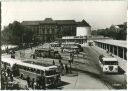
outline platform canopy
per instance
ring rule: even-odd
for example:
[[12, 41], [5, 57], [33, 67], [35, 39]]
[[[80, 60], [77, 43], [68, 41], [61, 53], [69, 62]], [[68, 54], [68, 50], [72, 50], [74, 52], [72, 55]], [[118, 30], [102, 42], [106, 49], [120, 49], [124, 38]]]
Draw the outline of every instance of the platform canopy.
[[99, 42], [107, 44], [113, 45], [121, 47], [127, 48], [127, 41], [121, 40], [96, 40], [94, 41]]

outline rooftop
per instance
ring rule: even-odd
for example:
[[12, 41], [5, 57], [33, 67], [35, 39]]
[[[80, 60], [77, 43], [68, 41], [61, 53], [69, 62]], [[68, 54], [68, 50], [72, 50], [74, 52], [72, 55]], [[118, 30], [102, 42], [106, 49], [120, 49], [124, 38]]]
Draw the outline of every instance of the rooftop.
[[77, 26], [80, 27], [87, 26], [91, 27], [90, 26], [85, 20], [80, 21], [82, 22], [77, 22]]
[[122, 47], [127, 48], [127, 41], [121, 40], [95, 40], [95, 41], [104, 43], [112, 45], [118, 46]]
[[51, 18], [45, 18], [44, 20], [40, 21], [24, 21], [23, 20], [22, 25], [33, 25], [46, 24], [52, 24], [65, 25], [77, 25], [78, 27], [81, 26], [89, 26], [90, 28], [90, 25], [84, 20], [80, 21], [82, 22], [77, 22], [74, 20], [54, 20]]

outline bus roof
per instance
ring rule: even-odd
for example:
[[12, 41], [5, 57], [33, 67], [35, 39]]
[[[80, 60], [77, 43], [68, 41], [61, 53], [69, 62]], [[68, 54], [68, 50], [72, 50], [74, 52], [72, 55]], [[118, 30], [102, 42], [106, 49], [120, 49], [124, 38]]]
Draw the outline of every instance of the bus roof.
[[57, 68], [57, 66], [53, 66], [45, 67], [38, 65], [27, 63], [23, 63], [25, 62], [18, 61], [17, 64], [24, 66], [25, 66], [36, 69], [41, 70], [48, 70], [53, 68]]
[[12, 68], [13, 64], [15, 64], [15, 61], [13, 59], [9, 58], [1, 58], [3, 62], [9, 63], [11, 66]]
[[57, 68], [57, 66], [51, 66], [45, 67], [38, 65], [27, 63], [22, 62], [21, 60], [9, 58], [2, 58], [2, 61], [7, 63], [11, 64], [11, 66], [14, 64], [16, 64], [29, 67], [32, 68], [40, 70], [47, 70], [55, 68]]
[[44, 48], [38, 48], [34, 50], [42, 50], [46, 51], [53, 50], [53, 49], [46, 48], [48, 49]]
[[115, 58], [107, 58], [103, 57], [103, 59], [102, 57], [103, 61], [119, 61]]

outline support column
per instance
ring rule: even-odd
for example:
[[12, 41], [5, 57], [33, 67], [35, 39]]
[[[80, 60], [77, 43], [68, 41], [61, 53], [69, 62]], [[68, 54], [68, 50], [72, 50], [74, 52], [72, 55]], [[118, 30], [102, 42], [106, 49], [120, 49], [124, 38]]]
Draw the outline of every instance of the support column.
[[113, 52], [114, 55], [114, 46], [112, 46]]
[[118, 45], [117, 48], [117, 57], [119, 55], [118, 52]]
[[110, 53], [110, 45], [107, 46], [109, 46], [109, 50], [108, 50]]
[[107, 43], [106, 45], [106, 51], [107, 49]]
[[100, 42], [99, 45], [100, 43], [100, 48], [102, 48], [102, 46]]
[[124, 47], [123, 50], [123, 59], [125, 59]]
[[103, 48], [103, 42], [102, 44], [102, 50]]

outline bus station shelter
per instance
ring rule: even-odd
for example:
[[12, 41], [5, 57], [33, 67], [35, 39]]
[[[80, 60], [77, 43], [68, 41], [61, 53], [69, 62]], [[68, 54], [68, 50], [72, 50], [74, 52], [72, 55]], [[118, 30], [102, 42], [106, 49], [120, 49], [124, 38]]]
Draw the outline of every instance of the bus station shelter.
[[119, 40], [96, 40], [94, 41], [95, 45], [96, 46], [97, 46], [115, 55], [123, 59], [123, 60], [127, 60], [127, 41]]

